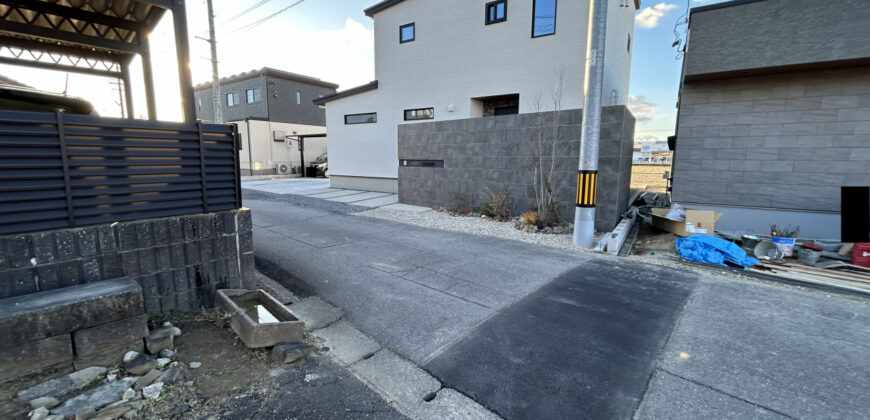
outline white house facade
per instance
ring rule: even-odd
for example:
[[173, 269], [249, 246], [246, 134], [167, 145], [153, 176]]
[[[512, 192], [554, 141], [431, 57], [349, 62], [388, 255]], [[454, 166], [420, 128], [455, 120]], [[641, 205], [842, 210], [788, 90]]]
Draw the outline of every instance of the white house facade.
[[[590, 2], [583, 0], [387, 0], [370, 7], [365, 13], [374, 19], [376, 82], [315, 100], [315, 104], [326, 105], [326, 121], [329, 137], [331, 185], [336, 188], [352, 188], [390, 192], [396, 192], [398, 171], [397, 125], [424, 121], [462, 119], [553, 110], [552, 93], [562, 73], [563, 79], [561, 109], [582, 109], [584, 76]], [[603, 105], [622, 105], [627, 102], [635, 15], [639, 0], [609, 0]]]

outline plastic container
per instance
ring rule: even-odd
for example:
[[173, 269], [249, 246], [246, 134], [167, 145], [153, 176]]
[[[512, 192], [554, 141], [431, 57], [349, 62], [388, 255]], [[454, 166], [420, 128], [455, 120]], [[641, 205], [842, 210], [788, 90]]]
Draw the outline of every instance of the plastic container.
[[855, 243], [853, 247], [852, 254], [852, 264], [866, 267], [870, 267], [870, 243]]
[[791, 237], [780, 237], [774, 236], [771, 240], [782, 252], [784, 257], [792, 257], [794, 254], [795, 238]]

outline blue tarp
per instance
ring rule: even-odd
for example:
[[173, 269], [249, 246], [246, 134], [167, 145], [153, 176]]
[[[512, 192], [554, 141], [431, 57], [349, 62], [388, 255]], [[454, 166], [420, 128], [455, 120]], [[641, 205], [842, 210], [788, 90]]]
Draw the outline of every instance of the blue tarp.
[[678, 238], [676, 241], [676, 249], [681, 256], [689, 260], [697, 261], [720, 265], [724, 266], [726, 261], [738, 265], [745, 267], [750, 267], [760, 262], [754, 258], [748, 256], [747, 253], [735, 244], [726, 240], [713, 236], [702, 234], [697, 234], [687, 238]]

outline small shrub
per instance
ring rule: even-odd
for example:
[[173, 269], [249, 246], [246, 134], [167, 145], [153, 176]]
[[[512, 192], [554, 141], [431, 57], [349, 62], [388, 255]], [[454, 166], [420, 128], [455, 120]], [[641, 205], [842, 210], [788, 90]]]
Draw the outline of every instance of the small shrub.
[[527, 225], [537, 225], [537, 220], [538, 215], [537, 211], [529, 211], [522, 214], [521, 217], [522, 222]]
[[471, 214], [473, 212], [473, 208], [469, 206], [466, 205], [466, 206], [459, 208], [457, 212], [458, 214], [465, 215]]
[[509, 197], [509, 191], [506, 186], [502, 186], [500, 190], [494, 192], [488, 188], [486, 190], [487, 195], [484, 199], [484, 207], [481, 214], [499, 221], [508, 221], [511, 216], [511, 201]]

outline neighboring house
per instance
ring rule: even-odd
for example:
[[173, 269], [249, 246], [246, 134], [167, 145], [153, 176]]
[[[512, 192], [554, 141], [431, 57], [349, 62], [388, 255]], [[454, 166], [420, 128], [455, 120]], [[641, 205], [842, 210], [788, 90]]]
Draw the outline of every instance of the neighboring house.
[[[286, 169], [287, 174], [299, 172], [295, 169], [305, 165], [326, 153], [326, 139], [322, 137], [306, 139], [303, 164], [296, 144], [285, 143], [285, 137], [301, 135], [325, 135], [325, 114], [322, 108], [313, 104], [311, 100], [336, 93], [338, 85], [310, 77], [269, 68], [257, 70], [221, 79], [221, 103], [224, 122], [238, 123], [241, 137], [240, 167], [243, 175], [261, 175], [284, 174], [281, 170]], [[196, 86], [195, 94], [197, 117], [205, 121], [214, 121], [214, 103], [211, 82]]]
[[632, 162], [636, 164], [643, 164], [666, 165], [671, 163], [672, 153], [669, 148], [667, 141], [644, 141], [635, 143], [632, 158]]
[[[561, 106], [565, 110], [582, 108], [589, 2], [574, 0], [386, 0], [364, 10], [374, 21], [376, 81], [314, 101], [325, 106], [330, 145], [330, 177], [332, 187], [396, 192], [398, 188], [398, 125], [413, 122], [453, 120], [553, 110], [552, 92], [562, 71], [564, 78]], [[630, 66], [633, 44], [634, 17], [639, 1], [620, 0], [610, 2], [605, 60], [604, 105], [625, 105], [628, 95]], [[534, 105], [540, 95], [540, 107]]]
[[769, 232], [768, 223], [801, 225], [801, 236], [839, 239], [840, 187], [870, 185], [870, 40], [870, 8], [865, 0], [739, 0], [692, 9], [680, 97], [673, 176], [673, 201], [693, 207], [715, 209], [725, 214], [716, 227], [723, 230]]

